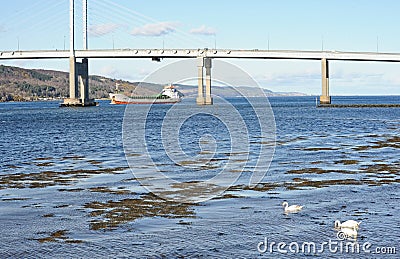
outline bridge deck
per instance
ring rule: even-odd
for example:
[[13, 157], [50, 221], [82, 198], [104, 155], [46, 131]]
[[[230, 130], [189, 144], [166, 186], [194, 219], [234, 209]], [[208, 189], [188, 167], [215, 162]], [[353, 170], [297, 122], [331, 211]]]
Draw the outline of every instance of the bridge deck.
[[[400, 62], [400, 53], [355, 52], [321, 51], [304, 51], [282, 50], [275, 50], [271, 51], [254, 49], [254, 50], [213, 49], [212, 49], [117, 49], [113, 50], [75, 50], [75, 58], [150, 58], [154, 59], [171, 58], [194, 58], [198, 57], [221, 58], [235, 58], [258, 59], [288, 59], [311, 60], [320, 60], [324, 58], [328, 60], [368, 61]], [[43, 50], [41, 51], [0, 51], [0, 60], [13, 59], [55, 59], [70, 58], [70, 50]]]

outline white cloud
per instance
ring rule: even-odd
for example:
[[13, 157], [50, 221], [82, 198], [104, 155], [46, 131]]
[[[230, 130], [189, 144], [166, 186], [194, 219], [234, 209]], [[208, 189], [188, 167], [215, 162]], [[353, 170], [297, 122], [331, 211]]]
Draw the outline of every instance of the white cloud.
[[300, 85], [309, 83], [321, 80], [321, 76], [320, 72], [315, 70], [310, 69], [308, 70], [303, 71], [285, 72], [281, 72], [269, 73], [255, 76], [256, 80], [265, 83], [273, 85]]
[[[331, 95], [352, 95], [356, 94], [361, 95], [369, 95], [373, 94], [377, 95], [386, 94], [399, 94], [400, 77], [395, 74], [387, 74], [376, 72], [349, 71], [349, 72], [338, 70], [340, 71], [333, 71], [330, 76], [330, 91]], [[261, 86], [277, 92], [294, 91], [319, 95], [321, 91], [321, 71], [314, 69], [309, 70], [288, 72], [272, 72], [263, 74], [259, 74], [254, 77], [255, 79]]]
[[120, 25], [111, 23], [107, 23], [109, 24], [104, 24], [92, 25], [88, 28], [88, 32], [90, 36], [96, 37], [100, 37], [114, 32], [119, 28], [121, 27]]
[[[102, 66], [96, 69], [93, 69], [93, 74], [95, 74], [111, 78], [118, 79], [127, 80], [133, 82], [137, 81], [141, 81], [144, 77], [139, 73], [143, 71], [141, 71], [138, 73], [134, 71], [133, 71], [129, 68], [122, 66], [122, 69], [119, 65], [112, 64], [108, 65]], [[151, 72], [147, 72], [146, 76]]]
[[214, 28], [210, 27], [206, 27], [205, 25], [202, 25], [198, 28], [194, 28], [190, 30], [190, 33], [194, 34], [207, 35], [214, 35], [216, 34], [216, 30]]
[[395, 75], [386, 75], [385, 78], [387, 81], [394, 85], [395, 85], [399, 86], [400, 84], [400, 75], [399, 77], [396, 73]]
[[354, 85], [357, 86], [369, 86], [367, 85], [373, 86], [377, 84], [387, 83], [388, 80], [385, 78], [385, 74], [384, 73], [374, 72], [369, 72], [351, 71], [347, 72], [341, 71], [336, 71], [338, 72], [333, 72], [330, 78], [331, 81], [335, 81], [341, 85], [346, 86]]
[[134, 28], [131, 32], [131, 35], [136, 36], [159, 36], [166, 35], [170, 33], [175, 32], [178, 25], [178, 23], [174, 22], [158, 22], [160, 23], [147, 24], [141, 27]]
[[101, 75], [113, 78], [115, 78], [118, 73], [117, 69], [115, 67], [111, 65], [106, 65], [108, 66], [104, 66], [100, 68], [100, 73]]
[[5, 26], [1, 24], [0, 25], [0, 33], [6, 32], [7, 31]]

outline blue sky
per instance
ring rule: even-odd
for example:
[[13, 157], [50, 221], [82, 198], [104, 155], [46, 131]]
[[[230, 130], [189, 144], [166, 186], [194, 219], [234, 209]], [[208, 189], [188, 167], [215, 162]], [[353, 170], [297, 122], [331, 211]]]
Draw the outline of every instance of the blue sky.
[[[400, 52], [400, 35], [399, 31], [400, 19], [400, 1], [392, 0], [339, 0], [331, 1], [309, 0], [249, 0], [245, 1], [211, 0], [196, 1], [168, 0], [89, 0], [89, 48], [99, 49], [114, 48], [215, 48], [257, 49], [321, 50], [387, 52]], [[0, 11], [0, 50], [63, 49], [68, 49], [69, 0], [16, 0], [3, 2]], [[394, 63], [354, 62], [331, 62], [331, 94], [336, 95], [400, 94], [400, 64]], [[249, 60], [227, 60], [247, 71], [262, 87], [277, 91], [297, 91], [312, 94], [320, 94], [320, 63], [315, 61]], [[90, 73], [130, 80], [141, 80], [149, 73], [175, 60], [165, 60], [160, 63], [152, 62], [148, 60], [90, 60]], [[68, 70], [68, 60], [51, 60], [27, 61], [8, 61], [3, 64], [37, 68]], [[81, 0], [76, 0], [77, 49], [82, 47], [81, 24]]]

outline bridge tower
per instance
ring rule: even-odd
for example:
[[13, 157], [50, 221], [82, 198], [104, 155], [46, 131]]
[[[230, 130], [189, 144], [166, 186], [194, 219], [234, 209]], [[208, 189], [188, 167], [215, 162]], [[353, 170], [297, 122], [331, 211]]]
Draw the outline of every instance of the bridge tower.
[[[70, 0], [70, 50], [69, 65], [70, 69], [69, 76], [69, 92], [70, 96], [61, 104], [61, 107], [78, 107], [95, 106], [99, 104], [93, 100], [89, 98], [89, 81], [88, 62], [87, 58], [82, 59], [81, 62], [77, 62], [75, 55], [75, 50], [74, 27], [75, 23], [74, 18], [74, 0]], [[87, 0], [83, 0], [83, 43], [83, 49], [86, 51], [88, 46], [87, 41]], [[79, 98], [78, 85], [80, 89], [80, 96]]]

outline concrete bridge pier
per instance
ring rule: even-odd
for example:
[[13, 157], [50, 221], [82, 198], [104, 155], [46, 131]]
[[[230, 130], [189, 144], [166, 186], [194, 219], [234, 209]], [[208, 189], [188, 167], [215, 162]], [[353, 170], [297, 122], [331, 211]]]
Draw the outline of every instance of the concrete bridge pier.
[[84, 58], [81, 63], [77, 63], [77, 68], [78, 72], [77, 75], [80, 89], [81, 97], [80, 102], [81, 100], [81, 106], [95, 106], [98, 104], [94, 99], [90, 99], [89, 96], [89, 80], [88, 63], [88, 59]]
[[83, 58], [81, 63], [77, 63], [78, 67], [78, 79], [80, 90], [81, 98], [81, 102], [84, 104], [91, 100], [88, 99], [89, 95], [89, 89], [88, 66], [88, 60], [87, 58]]
[[70, 99], [73, 100], [77, 100], [78, 98], [78, 84], [76, 76], [76, 67], [77, 69], [76, 63], [76, 59], [73, 55], [73, 57], [70, 57], [69, 61], [70, 63], [69, 84], [70, 90], [69, 88], [70, 95]]
[[69, 65], [70, 69], [69, 74], [69, 98], [64, 99], [64, 102], [59, 106], [63, 107], [74, 106], [79, 104], [80, 103], [78, 97], [78, 81], [76, 75], [76, 69], [77, 69], [75, 56], [71, 56], [69, 59]]
[[[211, 74], [212, 62], [210, 58], [197, 57], [198, 63], [198, 95], [196, 99], [196, 103], [199, 105], [211, 105], [213, 104], [213, 100], [211, 96]], [[206, 85], [204, 88], [204, 66], [206, 70]]]
[[211, 105], [213, 104], [213, 100], [211, 96], [211, 73], [212, 63], [212, 59], [208, 58], [205, 59], [206, 77], [206, 89], [205, 104], [207, 105]]
[[[86, 58], [82, 59], [82, 62], [77, 62], [75, 57], [70, 57], [70, 72], [69, 77], [70, 85], [69, 83], [70, 91], [70, 98], [64, 99], [64, 101], [61, 105], [61, 107], [78, 107], [95, 106], [99, 104], [93, 99], [89, 99], [89, 86], [88, 63], [88, 59]], [[79, 93], [78, 88], [80, 91], [80, 98]]]
[[196, 99], [196, 103], [199, 105], [205, 105], [204, 89], [203, 78], [203, 77], [204, 57], [199, 57], [198, 59], [197, 57], [198, 65], [197, 63], [198, 73], [198, 95]]
[[321, 66], [322, 78], [322, 94], [320, 97], [320, 104], [331, 104], [331, 98], [329, 95], [329, 64], [327, 59], [325, 58], [324, 57], [321, 61], [322, 67]]

